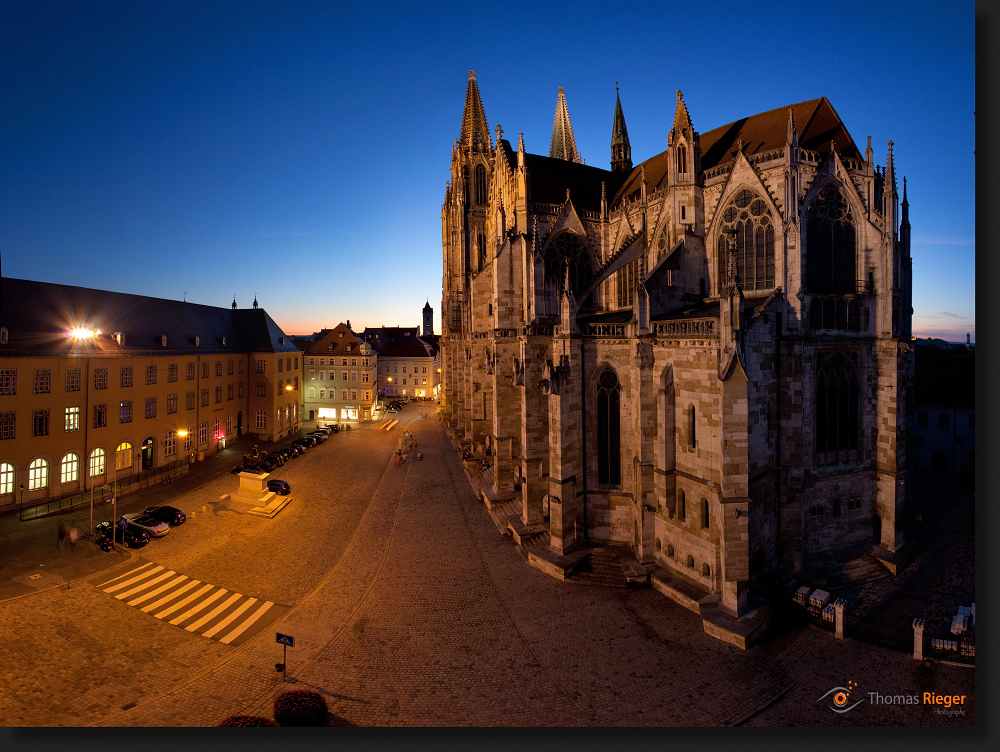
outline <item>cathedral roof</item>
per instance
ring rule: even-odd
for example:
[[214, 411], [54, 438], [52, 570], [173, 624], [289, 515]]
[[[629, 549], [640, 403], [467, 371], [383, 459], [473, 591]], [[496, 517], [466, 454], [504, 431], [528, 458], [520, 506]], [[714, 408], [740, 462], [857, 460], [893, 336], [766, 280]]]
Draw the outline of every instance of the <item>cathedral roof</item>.
[[[608, 196], [612, 196], [626, 176], [608, 170], [555, 158], [525, 153], [525, 167], [528, 172], [529, 200], [543, 203], [562, 204], [566, 199], [566, 188], [572, 189], [570, 196], [574, 206], [579, 209], [599, 212], [601, 208], [601, 183], [605, 183]], [[509, 163], [517, 165], [517, 153], [505, 138], [500, 143], [505, 150]]]
[[815, 99], [757, 114], [714, 129], [700, 135], [701, 167], [703, 171], [735, 159], [738, 142], [742, 140], [744, 147], [744, 153], [748, 156], [785, 147], [787, 141], [788, 113], [790, 108], [795, 121], [801, 129], [799, 136], [799, 147], [810, 150], [827, 152], [832, 139], [838, 153], [845, 158], [862, 159], [861, 155], [846, 128], [826, 97]]

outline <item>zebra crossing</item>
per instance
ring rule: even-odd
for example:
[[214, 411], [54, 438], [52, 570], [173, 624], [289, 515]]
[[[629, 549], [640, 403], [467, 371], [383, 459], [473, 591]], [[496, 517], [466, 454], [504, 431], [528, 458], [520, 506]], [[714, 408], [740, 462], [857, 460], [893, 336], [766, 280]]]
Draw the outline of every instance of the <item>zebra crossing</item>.
[[224, 644], [239, 645], [283, 615], [290, 607], [269, 601], [264, 601], [192, 578], [140, 558], [129, 571], [110, 579], [104, 574], [91, 578], [90, 582], [101, 591], [157, 619]]

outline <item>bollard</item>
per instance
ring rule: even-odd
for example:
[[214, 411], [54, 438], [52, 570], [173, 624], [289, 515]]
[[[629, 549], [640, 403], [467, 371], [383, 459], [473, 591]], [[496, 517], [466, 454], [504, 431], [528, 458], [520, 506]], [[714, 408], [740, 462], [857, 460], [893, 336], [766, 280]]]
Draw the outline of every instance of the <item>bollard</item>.
[[834, 602], [835, 616], [835, 637], [838, 639], [844, 639], [844, 615], [846, 603], [843, 599], [838, 599]]
[[913, 660], [923, 660], [923, 643], [924, 621], [918, 618], [913, 621], [914, 639]]

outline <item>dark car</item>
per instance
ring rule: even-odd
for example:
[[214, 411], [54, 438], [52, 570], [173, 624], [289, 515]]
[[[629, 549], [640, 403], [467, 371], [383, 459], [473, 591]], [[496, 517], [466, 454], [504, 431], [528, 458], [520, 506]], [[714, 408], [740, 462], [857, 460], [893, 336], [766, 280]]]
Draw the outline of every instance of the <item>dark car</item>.
[[322, 443], [326, 441], [328, 437], [324, 432], [312, 432], [306, 435], [315, 439], [317, 443]]
[[285, 460], [277, 452], [273, 452], [267, 455], [266, 459], [270, 460], [274, 462], [279, 466], [283, 466]]
[[386, 412], [389, 413], [397, 413], [399, 412], [399, 408], [395, 406], [391, 405], [390, 406], [386, 408]]
[[333, 425], [328, 428], [330, 428], [331, 434], [340, 432], [340, 426], [336, 424]]
[[317, 443], [315, 437], [306, 436], [294, 440], [293, 443], [294, 444], [308, 448], [315, 446]]
[[294, 456], [298, 456], [304, 454], [305, 448], [299, 445], [293, 443], [287, 447], [287, 451], [291, 453], [293, 457]]
[[283, 495], [287, 495], [290, 494], [290, 486], [287, 481], [276, 479], [267, 480], [267, 486], [269, 491]]
[[269, 473], [276, 469], [279, 466], [277, 462], [267, 458], [260, 462], [259, 468], [261, 472]]
[[[149, 543], [150, 537], [149, 533], [134, 525], [130, 524], [124, 527], [118, 526], [114, 526], [114, 538], [116, 542], [121, 543], [133, 548], [139, 548], [144, 546]], [[112, 526], [112, 522], [103, 522], [94, 527], [95, 538], [99, 539], [109, 537]]]
[[165, 522], [172, 526], [182, 525], [186, 520], [186, 514], [175, 507], [163, 505], [147, 508], [144, 513], [158, 520]]
[[298, 454], [290, 448], [286, 447], [276, 450], [275, 452], [271, 453], [280, 457], [286, 462]]

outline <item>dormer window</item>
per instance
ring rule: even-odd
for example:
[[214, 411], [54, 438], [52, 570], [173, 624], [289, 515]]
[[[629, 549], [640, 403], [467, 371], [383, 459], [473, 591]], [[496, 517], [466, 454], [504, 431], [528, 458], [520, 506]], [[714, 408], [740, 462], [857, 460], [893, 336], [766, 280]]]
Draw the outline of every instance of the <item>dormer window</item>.
[[161, 335], [159, 338], [161, 347], [166, 347], [167, 343], [167, 339], [166, 335]]
[[195, 347], [201, 346], [200, 345], [200, 337], [194, 335], [193, 340]]
[[8, 342], [9, 330], [5, 327], [0, 327], [0, 344], [6, 345]]

